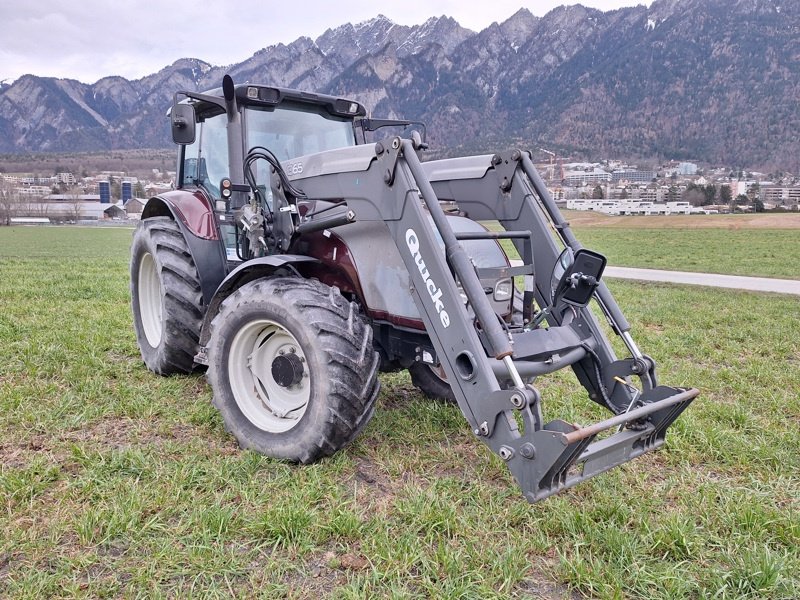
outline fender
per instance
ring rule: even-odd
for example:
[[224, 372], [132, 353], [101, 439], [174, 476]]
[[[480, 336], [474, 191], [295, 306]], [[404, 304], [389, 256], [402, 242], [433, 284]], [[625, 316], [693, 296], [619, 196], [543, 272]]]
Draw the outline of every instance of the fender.
[[194, 191], [182, 190], [175, 190], [161, 194], [149, 200], [143, 210], [141, 218], [145, 219], [154, 216], [171, 216], [181, 223], [183, 229], [187, 230], [197, 237], [208, 240], [220, 240], [219, 233], [215, 223], [213, 206], [200, 189]]
[[274, 255], [252, 259], [240, 265], [230, 272], [219, 285], [210, 302], [203, 321], [200, 338], [201, 351], [195, 361], [204, 364], [204, 349], [210, 338], [210, 325], [219, 310], [221, 303], [241, 286], [254, 280], [270, 276], [282, 269], [292, 271], [299, 275], [296, 265], [301, 263], [320, 264], [319, 260], [309, 256], [285, 254], [286, 255]]
[[146, 203], [141, 216], [142, 221], [150, 217], [165, 216], [172, 218], [179, 224], [197, 269], [201, 286], [204, 306], [208, 306], [217, 288], [228, 272], [226, 252], [215, 222], [213, 210], [211, 204], [201, 191], [174, 190], [152, 198]]

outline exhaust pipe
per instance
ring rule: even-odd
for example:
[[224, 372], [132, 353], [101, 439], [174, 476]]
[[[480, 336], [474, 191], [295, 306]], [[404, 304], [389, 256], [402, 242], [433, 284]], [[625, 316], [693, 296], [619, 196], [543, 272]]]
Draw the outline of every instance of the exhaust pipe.
[[[241, 116], [239, 112], [235, 94], [235, 87], [232, 77], [227, 74], [223, 78], [222, 85], [227, 117], [227, 136], [229, 171], [230, 179], [234, 185], [245, 185], [244, 177], [243, 136], [241, 124]], [[231, 209], [241, 208], [247, 201], [247, 193], [234, 191], [231, 200]]]

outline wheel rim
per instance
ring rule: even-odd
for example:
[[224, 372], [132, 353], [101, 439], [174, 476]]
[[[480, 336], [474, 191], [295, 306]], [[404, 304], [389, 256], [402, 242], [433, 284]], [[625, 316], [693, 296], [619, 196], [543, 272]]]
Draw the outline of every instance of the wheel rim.
[[[246, 324], [233, 337], [228, 355], [228, 373], [230, 385], [236, 404], [247, 419], [259, 429], [274, 433], [286, 432], [296, 426], [307, 409], [311, 387], [305, 355], [295, 337], [281, 325], [266, 319], [257, 319]], [[273, 374], [273, 364], [281, 358], [292, 354], [296, 356], [303, 372], [298, 382], [290, 385], [280, 385]]]
[[446, 372], [441, 364], [435, 365], [429, 365], [430, 370], [433, 375], [444, 383], [449, 385]]
[[159, 346], [162, 335], [162, 292], [160, 279], [154, 258], [149, 252], [142, 256], [139, 267], [138, 280], [138, 292], [139, 312], [146, 339], [152, 348]]

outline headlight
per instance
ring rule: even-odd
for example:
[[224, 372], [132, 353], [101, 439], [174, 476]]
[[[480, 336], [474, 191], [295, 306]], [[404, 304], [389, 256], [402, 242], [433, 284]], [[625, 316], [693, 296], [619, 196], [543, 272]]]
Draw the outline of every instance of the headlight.
[[511, 279], [504, 279], [499, 281], [495, 284], [493, 296], [494, 300], [500, 302], [509, 300], [513, 294], [513, 283]]

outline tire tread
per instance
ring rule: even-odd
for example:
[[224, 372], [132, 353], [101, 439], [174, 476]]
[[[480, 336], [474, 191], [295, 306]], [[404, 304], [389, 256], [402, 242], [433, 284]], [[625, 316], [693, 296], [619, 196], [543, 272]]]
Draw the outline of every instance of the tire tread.
[[[199, 339], [204, 307], [198, 272], [179, 225], [169, 217], [154, 217], [141, 222], [134, 235], [133, 247], [135, 252], [138, 245], [143, 245], [153, 254], [160, 273], [164, 294], [162, 310], [165, 314], [162, 341], [158, 348], [151, 348], [138, 322], [138, 315], [134, 314], [134, 323], [137, 330], [137, 339], [144, 360], [149, 369], [161, 375], [188, 373], [195, 368], [194, 358], [199, 349]], [[138, 298], [138, 275], [135, 271], [137, 256], [132, 256], [130, 285], [132, 297]]]
[[[277, 297], [282, 305], [290, 306], [303, 315], [303, 321], [327, 358], [326, 375], [330, 381], [329, 393], [324, 400], [327, 404], [327, 416], [323, 423], [316, 424], [315, 435], [303, 441], [302, 448], [293, 456], [278, 456], [306, 464], [330, 455], [347, 445], [356, 437], [373, 415], [380, 386], [378, 378], [379, 356], [372, 348], [372, 329], [360, 312], [358, 305], [345, 299], [337, 288], [327, 286], [316, 280], [293, 277], [276, 277], [246, 284], [224, 300], [219, 312], [211, 324], [212, 342], [209, 346], [209, 379], [214, 390], [213, 402], [225, 418], [224, 399], [217, 393], [216, 362], [222, 358], [217, 356], [215, 334], [228, 314], [234, 314], [243, 305], [267, 296]], [[243, 448], [250, 447], [269, 455], [268, 442], [262, 449], [242, 432], [238, 431], [235, 423], [226, 423], [226, 429], [231, 432]]]

